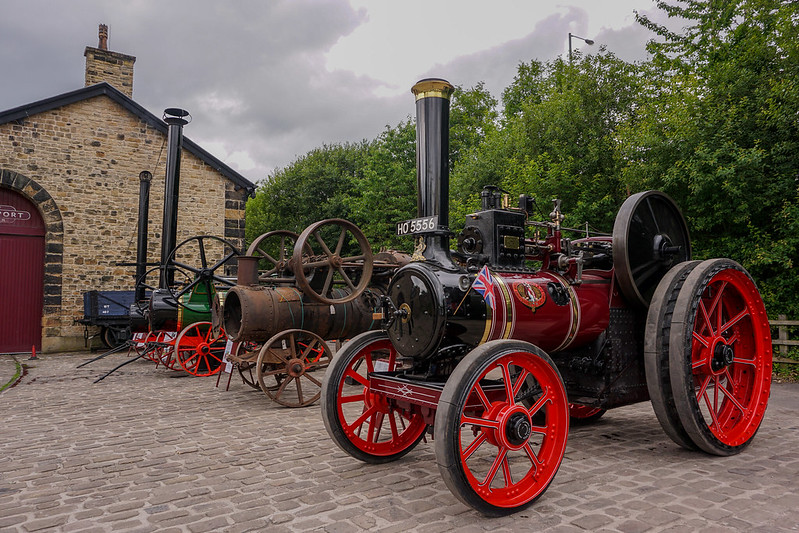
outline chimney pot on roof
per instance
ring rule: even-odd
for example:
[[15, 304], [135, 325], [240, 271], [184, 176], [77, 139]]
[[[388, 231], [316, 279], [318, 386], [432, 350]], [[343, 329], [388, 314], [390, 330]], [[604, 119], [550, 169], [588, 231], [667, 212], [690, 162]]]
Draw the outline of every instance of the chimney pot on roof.
[[98, 49], [103, 50], [108, 50], [108, 26], [105, 24], [99, 24], [99, 40]]

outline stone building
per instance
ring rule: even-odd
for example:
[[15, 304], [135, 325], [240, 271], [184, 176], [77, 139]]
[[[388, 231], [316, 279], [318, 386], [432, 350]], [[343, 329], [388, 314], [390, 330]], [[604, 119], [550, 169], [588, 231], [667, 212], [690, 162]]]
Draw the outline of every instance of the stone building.
[[[168, 124], [132, 100], [134, 57], [107, 50], [107, 29], [101, 25], [99, 46], [86, 48], [86, 87], [0, 112], [0, 353], [37, 349], [47, 353], [84, 348], [84, 327], [74, 321], [83, 317], [83, 293], [90, 290], [133, 290], [135, 269], [117, 263], [135, 261], [140, 172], [147, 170], [153, 174], [150, 202], [148, 262], [159, 262]], [[194, 235], [217, 235], [243, 247], [245, 203], [255, 185], [184, 136], [181, 163], [177, 242]]]

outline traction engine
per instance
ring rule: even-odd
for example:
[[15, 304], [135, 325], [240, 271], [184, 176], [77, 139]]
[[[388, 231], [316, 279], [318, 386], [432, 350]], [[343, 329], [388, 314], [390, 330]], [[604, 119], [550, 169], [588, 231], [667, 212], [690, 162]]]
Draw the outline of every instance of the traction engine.
[[482, 210], [467, 216], [455, 250], [450, 250], [448, 199], [449, 98], [454, 87], [444, 80], [430, 79], [416, 83], [418, 219], [398, 223], [398, 233], [413, 235], [416, 245], [412, 261], [395, 272], [381, 301], [381, 328], [357, 335], [344, 345], [328, 368], [322, 386], [322, 418], [333, 441], [348, 454], [367, 463], [387, 463], [405, 455], [428, 434], [434, 437], [436, 461], [447, 486], [458, 499], [487, 515], [506, 515], [529, 505], [542, 495], [554, 478], [564, 456], [570, 423], [598, 420], [608, 409], [650, 399], [663, 430], [680, 446], [721, 456], [739, 453], [751, 442], [764, 416], [770, 390], [771, 340], [765, 307], [751, 276], [731, 259], [691, 260], [690, 238], [684, 218], [673, 200], [658, 190], [632, 194], [620, 208], [611, 235], [586, 234], [574, 239], [566, 238], [560, 202], [556, 200], [547, 220], [533, 221], [535, 200], [523, 195], [512, 208], [496, 186], [481, 191]]

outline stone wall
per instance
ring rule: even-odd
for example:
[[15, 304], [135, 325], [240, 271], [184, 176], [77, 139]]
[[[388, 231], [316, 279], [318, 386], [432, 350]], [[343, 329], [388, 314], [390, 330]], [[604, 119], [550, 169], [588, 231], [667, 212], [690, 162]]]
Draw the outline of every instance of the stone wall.
[[[42, 350], [48, 352], [84, 348], [83, 326], [73, 322], [83, 316], [83, 292], [90, 290], [133, 290], [135, 267], [119, 266], [117, 262], [135, 262], [140, 171], [147, 170], [153, 173], [150, 200], [148, 262], [159, 262], [166, 155], [166, 135], [148, 125], [106, 96], [99, 96], [0, 126], [0, 167], [3, 186], [19, 190], [38, 205], [47, 224], [45, 271], [45, 300]], [[246, 193], [198, 158], [184, 150], [181, 159], [180, 198], [177, 242], [200, 233], [224, 237], [241, 247], [244, 243], [244, 207]], [[190, 138], [190, 124], [184, 131]]]

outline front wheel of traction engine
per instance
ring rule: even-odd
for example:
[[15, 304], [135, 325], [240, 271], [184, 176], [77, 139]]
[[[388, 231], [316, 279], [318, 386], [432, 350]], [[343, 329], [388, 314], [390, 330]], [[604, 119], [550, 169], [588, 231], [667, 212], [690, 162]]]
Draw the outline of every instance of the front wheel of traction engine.
[[398, 355], [384, 331], [369, 331], [356, 336], [343, 346], [328, 369], [323, 382], [321, 409], [323, 421], [330, 436], [341, 449], [355, 458], [368, 463], [379, 464], [390, 462], [400, 458], [414, 448], [423, 437], [426, 426], [421, 413], [402, 410], [390, 403], [386, 397], [370, 390], [368, 373], [375, 371], [393, 371], [401, 367]]
[[483, 344], [468, 354], [458, 365], [443, 389], [435, 419], [435, 444], [436, 460], [446, 485], [462, 502], [489, 516], [507, 515], [531, 504], [547, 489], [558, 470], [565, 452], [569, 426], [569, 405], [561, 376], [549, 356], [534, 345], [519, 341], [499, 340]]
[[771, 335], [765, 308], [755, 284], [744, 268], [730, 259], [709, 259], [697, 265], [687, 277], [675, 303], [669, 342], [669, 369], [676, 410], [687, 434], [698, 448], [713, 455], [727, 456], [739, 453], [752, 441], [764, 417], [770, 393], [772, 357]]

